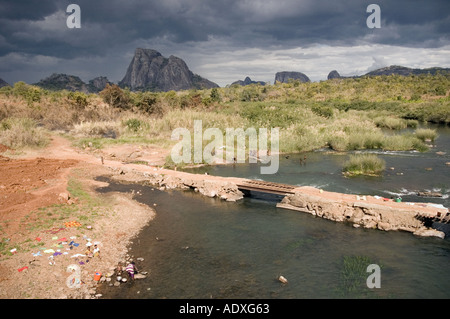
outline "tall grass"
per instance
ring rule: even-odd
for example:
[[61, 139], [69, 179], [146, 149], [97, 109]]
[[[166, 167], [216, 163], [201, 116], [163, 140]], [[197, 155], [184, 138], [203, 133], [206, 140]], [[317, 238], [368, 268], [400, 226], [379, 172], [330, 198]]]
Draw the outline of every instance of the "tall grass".
[[[426, 150], [425, 140], [433, 141], [438, 137], [427, 131], [417, 130], [415, 135], [401, 132], [395, 135], [381, 129], [400, 130], [406, 128], [416, 128], [420, 120], [450, 124], [450, 98], [444, 94], [450, 82], [449, 75], [402, 77], [397, 76], [350, 79], [305, 83], [284, 83], [262, 86], [258, 85], [246, 87], [232, 86], [210, 90], [195, 90], [176, 92], [143, 93], [122, 90], [129, 100], [126, 108], [118, 108], [104, 102], [98, 94], [76, 94], [66, 91], [51, 92], [20, 83], [12, 88], [0, 88], [0, 121], [11, 118], [25, 118], [34, 120], [48, 130], [64, 130], [80, 141], [91, 141], [100, 147], [105, 143], [123, 143], [146, 142], [171, 146], [170, 133], [176, 128], [186, 128], [192, 131], [194, 120], [202, 120], [203, 128], [220, 128], [223, 132], [227, 128], [280, 128], [280, 152], [301, 152], [327, 147], [337, 151], [345, 151], [366, 149], [407, 150]], [[10, 144], [14, 144], [14, 134], [8, 138], [5, 128], [1, 134]], [[413, 95], [420, 96], [418, 101], [410, 101]], [[23, 136], [22, 140], [27, 144], [34, 143]], [[37, 130], [36, 137], [40, 140]]]
[[119, 121], [100, 121], [96, 122], [84, 122], [79, 124], [75, 124], [73, 128], [71, 133], [76, 136], [87, 137], [117, 138], [120, 134], [121, 126]]
[[19, 149], [29, 147], [42, 147], [46, 146], [50, 142], [44, 129], [37, 126], [36, 122], [34, 120], [27, 118], [8, 118], [0, 122], [0, 143], [9, 147], [13, 149]]
[[351, 155], [348, 161], [344, 164], [343, 171], [346, 175], [351, 176], [361, 175], [376, 176], [381, 175], [385, 168], [385, 161], [373, 154], [358, 154], [356, 155]]
[[432, 142], [434, 142], [438, 135], [436, 131], [437, 130], [429, 129], [417, 129], [415, 132], [415, 136], [422, 141], [425, 142], [428, 140]]
[[397, 117], [389, 116], [381, 116], [374, 119], [374, 123], [379, 127], [381, 128], [385, 128], [393, 130], [399, 130], [404, 129], [408, 127], [416, 128], [418, 125], [418, 121], [416, 120], [410, 120], [402, 119]]

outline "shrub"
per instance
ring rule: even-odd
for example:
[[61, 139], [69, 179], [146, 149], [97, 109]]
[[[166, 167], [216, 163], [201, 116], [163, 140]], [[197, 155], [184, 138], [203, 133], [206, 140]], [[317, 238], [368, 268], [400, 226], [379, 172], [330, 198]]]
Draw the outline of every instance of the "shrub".
[[373, 154], [360, 154], [356, 155], [351, 155], [348, 161], [344, 165], [343, 171], [347, 175], [353, 176], [358, 175], [365, 175], [374, 176], [382, 174], [385, 168], [385, 161]]
[[108, 104], [112, 107], [127, 110], [125, 109], [129, 109], [130, 105], [130, 99], [119, 86], [115, 85], [116, 84], [111, 85], [107, 84], [106, 86], [99, 94], [102, 98], [104, 102]]
[[258, 87], [254, 85], [249, 85], [245, 87], [244, 88], [240, 95], [240, 100], [244, 102], [258, 101], [262, 101], [265, 99], [264, 98], [263, 94], [260, 93]]
[[134, 105], [141, 111], [148, 114], [152, 114], [161, 115], [163, 112], [161, 107], [158, 103], [158, 101], [157, 94], [150, 92], [138, 92], [131, 94], [131, 95]]
[[127, 128], [131, 131], [134, 132], [138, 132], [141, 128], [142, 127], [141, 124], [140, 120], [139, 120], [135, 118], [131, 118], [133, 119], [129, 119], [124, 123]]
[[211, 101], [214, 102], [220, 102], [221, 98], [217, 88], [212, 88], [210, 95]]
[[315, 105], [317, 106], [313, 106], [311, 109], [314, 113], [320, 116], [327, 118], [332, 118], [334, 114], [333, 110], [331, 107], [325, 106], [321, 106]]
[[12, 91], [13, 95], [22, 97], [27, 103], [29, 105], [31, 105], [35, 102], [39, 102], [41, 101], [42, 91], [37, 87], [29, 85], [21, 81], [15, 83], [13, 88]]
[[80, 109], [85, 109], [88, 104], [88, 97], [85, 93], [81, 92], [70, 92], [67, 97], [70, 102], [77, 108]]

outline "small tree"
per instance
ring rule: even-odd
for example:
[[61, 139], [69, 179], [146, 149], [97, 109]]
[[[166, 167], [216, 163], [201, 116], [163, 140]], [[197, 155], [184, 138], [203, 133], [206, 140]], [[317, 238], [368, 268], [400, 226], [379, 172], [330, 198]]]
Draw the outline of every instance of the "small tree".
[[210, 95], [211, 101], [214, 102], [220, 102], [220, 95], [217, 88], [212, 88]]
[[155, 93], [147, 92], [139, 92], [133, 95], [132, 96], [134, 101], [134, 105], [140, 110], [145, 113], [150, 114], [160, 115], [164, 112], [163, 111], [158, 101], [157, 96]]
[[88, 97], [85, 93], [81, 92], [69, 92], [67, 96], [67, 99], [74, 105], [79, 109], [85, 109], [88, 104]]
[[130, 100], [129, 98], [123, 91], [120, 87], [114, 84], [111, 85], [107, 84], [106, 86], [99, 94], [102, 98], [104, 102], [115, 108], [125, 109], [129, 109], [130, 107]]

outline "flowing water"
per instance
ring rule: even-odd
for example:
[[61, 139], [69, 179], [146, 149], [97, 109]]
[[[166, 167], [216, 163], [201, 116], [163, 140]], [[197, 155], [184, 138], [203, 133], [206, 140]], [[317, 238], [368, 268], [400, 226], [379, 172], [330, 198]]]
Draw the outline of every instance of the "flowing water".
[[[334, 222], [298, 212], [276, 208], [276, 199], [247, 198], [235, 203], [205, 197], [192, 191], [160, 191], [150, 186], [117, 184], [111, 181], [109, 186], [99, 191], [139, 192], [135, 199], [156, 208], [157, 216], [141, 233], [130, 247], [130, 254], [145, 259], [137, 262], [138, 269], [150, 272], [149, 278], [123, 284], [119, 287], [102, 286], [101, 291], [104, 298], [269, 298], [275, 299], [307, 298], [450, 298], [450, 239], [421, 238], [405, 232], [384, 232], [378, 230], [355, 228], [348, 224]], [[310, 185], [333, 191], [384, 196], [401, 195], [404, 201], [426, 201], [449, 207], [449, 167], [444, 164], [450, 160], [450, 130], [446, 127], [438, 127], [440, 136], [435, 147], [428, 153], [404, 152], [379, 153], [386, 161], [388, 169], [383, 177], [347, 179], [339, 173], [347, 156], [318, 152], [298, 155], [280, 156], [280, 171], [274, 175], [259, 175], [259, 165], [247, 164], [195, 168], [189, 171], [224, 176], [239, 176], [298, 185]], [[369, 264], [380, 265], [381, 288], [367, 288], [366, 279], [371, 273], [366, 271]], [[415, 193], [424, 190], [441, 192], [443, 196], [438, 198], [420, 198]], [[277, 279], [282, 274], [290, 283], [282, 284]], [[436, 223], [435, 227], [448, 232], [448, 227]], [[300, 161], [306, 154], [306, 164], [300, 165]], [[438, 156], [439, 151], [447, 153]]]

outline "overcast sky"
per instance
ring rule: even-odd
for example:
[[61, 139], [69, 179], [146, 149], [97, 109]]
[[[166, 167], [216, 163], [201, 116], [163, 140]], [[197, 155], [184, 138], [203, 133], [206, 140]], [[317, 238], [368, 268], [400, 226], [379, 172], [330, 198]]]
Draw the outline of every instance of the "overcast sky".
[[[123, 78], [136, 48], [148, 48], [157, 50], [165, 56], [175, 55], [183, 59], [192, 71], [222, 86], [249, 76], [254, 80], [273, 82], [277, 71], [301, 71], [314, 81], [325, 80], [330, 70], [336, 70], [342, 75], [360, 75], [374, 69], [395, 64], [415, 68], [450, 67], [450, 0], [160, 0], [156, 1], [130, 0], [72, 0], [68, 1], [52, 0], [14, 0], [8, 1], [0, 0], [0, 77], [11, 84], [20, 81], [34, 83], [54, 73], [64, 73], [78, 76], [86, 82], [98, 76], [107, 76], [109, 80], [116, 83]], [[381, 11], [381, 29], [371, 29], [366, 26], [367, 6], [372, 3], [379, 4]], [[65, 23], [69, 14], [65, 11], [72, 2], [81, 7], [81, 28], [69, 29]]]

